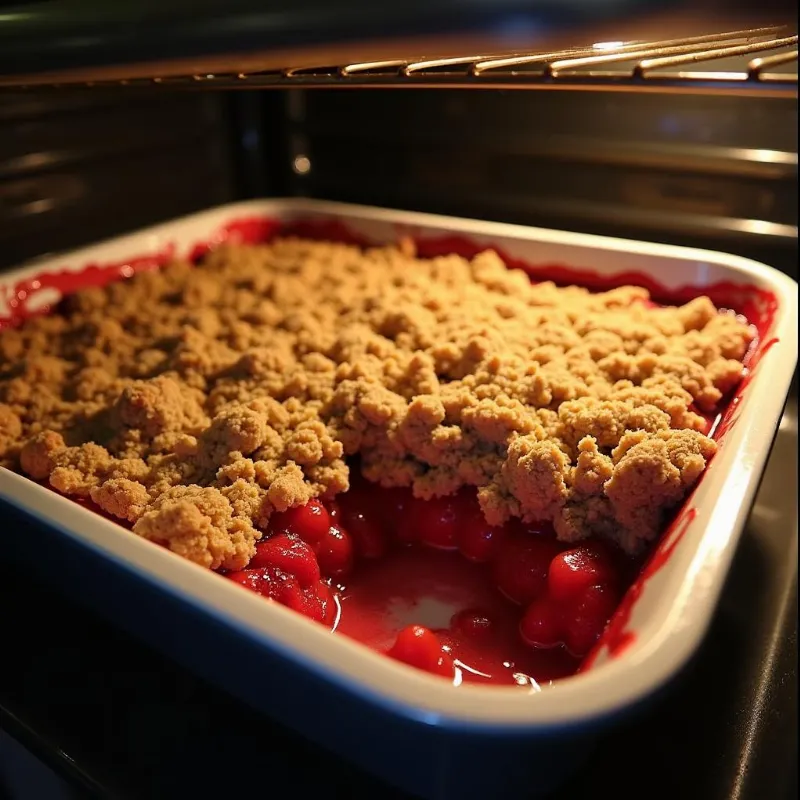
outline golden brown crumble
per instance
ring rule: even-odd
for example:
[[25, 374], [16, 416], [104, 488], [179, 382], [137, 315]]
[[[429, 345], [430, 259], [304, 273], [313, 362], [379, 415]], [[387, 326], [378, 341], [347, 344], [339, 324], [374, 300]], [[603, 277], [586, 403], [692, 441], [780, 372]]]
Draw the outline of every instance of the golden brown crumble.
[[207, 567], [242, 568], [251, 557], [271, 512], [348, 490], [347, 456], [359, 455], [365, 476], [386, 486], [410, 485], [424, 499], [474, 485], [488, 522], [552, 520], [560, 539], [575, 540], [594, 534], [610, 537], [631, 552], [657, 534], [665, 510], [682, 500], [716, 449], [695, 409], [710, 413], [743, 376], [742, 360], [754, 334], [739, 317], [718, 311], [705, 296], [673, 309], [653, 307], [644, 288], [625, 286], [603, 293], [530, 281], [488, 250], [469, 261], [456, 255], [418, 260], [411, 244], [365, 250], [345, 245], [286, 239], [259, 246], [221, 246], [196, 267], [183, 262], [66, 298], [63, 312], [36, 318], [0, 334], [0, 463], [48, 483], [64, 494], [91, 498], [104, 511], [132, 524], [136, 533]]

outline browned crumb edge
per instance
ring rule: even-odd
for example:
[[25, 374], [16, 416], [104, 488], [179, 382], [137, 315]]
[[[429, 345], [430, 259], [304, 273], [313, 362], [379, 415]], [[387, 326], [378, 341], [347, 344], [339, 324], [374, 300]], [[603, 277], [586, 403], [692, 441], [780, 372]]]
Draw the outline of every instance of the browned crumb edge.
[[65, 495], [91, 498], [103, 510], [133, 524], [133, 531], [209, 568], [246, 566], [272, 511], [348, 490], [347, 456], [359, 454], [365, 477], [386, 486], [410, 485], [420, 498], [452, 493], [465, 484], [475, 486], [488, 522], [499, 525], [510, 517], [553, 521], [559, 538], [571, 542], [596, 533], [633, 552], [658, 533], [665, 511], [679, 502], [698, 479], [716, 446], [701, 432], [705, 420], [691, 409], [710, 411], [739, 382], [753, 330], [734, 315], [721, 313], [703, 296], [681, 307], [649, 308], [645, 289], [627, 286], [599, 294], [547, 282], [532, 285], [523, 271], [509, 269], [489, 250], [469, 261], [457, 256], [417, 259], [411, 243], [365, 251], [346, 245], [287, 239], [260, 246], [222, 246], [197, 267], [183, 262], [66, 298], [64, 312], [36, 318], [0, 334], [0, 463], [48, 483]]

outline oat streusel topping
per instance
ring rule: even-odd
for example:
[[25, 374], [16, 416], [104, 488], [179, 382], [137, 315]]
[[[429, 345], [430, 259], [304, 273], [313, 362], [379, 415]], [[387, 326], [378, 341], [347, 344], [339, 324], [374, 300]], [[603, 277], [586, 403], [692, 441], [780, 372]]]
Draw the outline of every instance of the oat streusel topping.
[[456, 256], [417, 259], [412, 244], [365, 250], [345, 245], [286, 239], [259, 246], [221, 246], [197, 266], [182, 262], [67, 297], [63, 310], [0, 333], [0, 462], [70, 495], [91, 498], [101, 509], [133, 525], [133, 531], [209, 568], [244, 568], [272, 512], [348, 490], [347, 456], [359, 455], [364, 476], [385, 486], [408, 485], [423, 499], [475, 485], [487, 520], [498, 525], [513, 517], [553, 521], [559, 538], [574, 541], [594, 533], [611, 538], [632, 552], [657, 534], [665, 511], [685, 497], [716, 448], [701, 432], [706, 421], [692, 409], [710, 412], [743, 376], [742, 360], [754, 334], [750, 326], [700, 296], [682, 307], [654, 308], [645, 289], [626, 286], [595, 295], [582, 288], [530, 283], [524, 272], [509, 269], [489, 250], [469, 260]]

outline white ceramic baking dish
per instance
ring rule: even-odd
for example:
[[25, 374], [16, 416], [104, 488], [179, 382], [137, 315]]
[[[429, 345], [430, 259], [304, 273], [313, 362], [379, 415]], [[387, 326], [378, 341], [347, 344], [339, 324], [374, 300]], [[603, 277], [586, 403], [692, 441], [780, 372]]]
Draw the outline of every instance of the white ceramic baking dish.
[[[78, 286], [108, 275], [125, 277], [143, 256], [188, 255], [225, 238], [253, 238], [286, 226], [303, 233], [381, 243], [412, 235], [425, 253], [496, 247], [509, 262], [525, 262], [536, 274], [593, 286], [641, 282], [682, 300], [707, 291], [716, 302], [743, 306], [760, 323], [759, 345], [751, 360], [751, 374], [717, 430], [721, 448], [616, 616], [585, 672], [537, 690], [449, 684], [373, 652], [135, 536], [107, 520], [18, 475], [0, 468], [0, 535], [28, 566], [39, 569], [117, 621], [260, 708], [396, 783], [428, 797], [487, 797], [487, 792], [544, 789], [577, 762], [577, 745], [587, 733], [652, 694], [678, 672], [697, 648], [709, 624], [772, 443], [797, 360], [797, 286], [790, 278], [760, 263], [718, 253], [509, 225], [308, 200], [254, 200], [217, 208], [0, 274], [0, 319], [55, 303], [65, 281]], [[22, 537], [16, 528], [34, 524]]]

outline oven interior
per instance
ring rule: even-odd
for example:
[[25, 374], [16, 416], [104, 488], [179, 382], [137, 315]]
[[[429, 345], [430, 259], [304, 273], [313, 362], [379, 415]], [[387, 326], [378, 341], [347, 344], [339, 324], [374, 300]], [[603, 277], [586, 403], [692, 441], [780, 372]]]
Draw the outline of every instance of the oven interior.
[[[556, 19], [542, 43], [536, 26], [497, 24], [490, 47], [476, 33], [488, 18], [476, 13], [473, 27], [454, 39], [408, 39], [426, 13], [425, 30], [440, 33], [448, 18], [437, 4], [412, 3], [397, 17], [397, 38], [360, 47], [360, 37], [387, 20], [354, 2], [357, 22], [328, 22], [345, 43], [322, 49], [324, 33], [291, 61], [265, 56], [222, 59], [208, 49], [200, 60], [187, 38], [181, 63], [163, 62], [158, 36], [126, 67], [115, 67], [106, 46], [87, 67], [54, 45], [32, 58], [25, 28], [5, 49], [0, 63], [0, 269], [232, 200], [268, 196], [306, 196], [703, 247], [752, 257], [797, 277], [797, 35], [782, 3], [767, 23], [717, 9], [708, 15], [656, 11], [639, 23], [625, 17]], [[650, 797], [787, 798], [796, 794], [796, 577], [797, 519], [795, 487], [797, 468], [797, 395], [794, 389], [713, 629], [699, 655], [673, 693], [609, 736], [563, 797], [590, 797], [599, 785], [631, 798], [647, 784]], [[26, 623], [11, 620], [10, 640], [18, 642], [0, 690], [1, 726], [67, 780], [73, 791], [145, 798], [190, 771], [188, 754], [233, 747], [221, 732], [237, 727], [236, 746], [251, 760], [270, 755], [270, 769], [297, 771], [296, 753], [316, 759], [344, 796], [389, 791], [280, 731], [59, 597], [55, 613], [50, 591], [11, 571], [0, 562], [4, 600], [28, 605], [47, 642]], [[142, 723], [141, 713], [109, 683], [64, 695], [81, 671], [74, 649], [101, 657], [98, 642], [112, 642], [118, 663], [133, 663], [134, 687], [149, 714], [173, 727], [160, 759], [120, 731]], [[299, 3], [300, 21], [326, 23], [325, 4]], [[653, 771], [678, 762], [691, 791], [674, 775], [653, 784]], [[215, 40], [201, 2], [196, 43]], [[686, 729], [685, 708], [705, 708], [700, 725]], [[32, 680], [60, 701], [29, 700]], [[130, 754], [110, 772], [107, 754], [124, 745]], [[55, 657], [70, 666], [54, 673], [47, 665]], [[154, 767], [146, 775], [135, 763], [148, 757]], [[118, 715], [115, 723], [101, 710], [112, 704]], [[307, 776], [309, 794], [324, 785]], [[35, 2], [13, 6], [37, 10]]]

